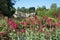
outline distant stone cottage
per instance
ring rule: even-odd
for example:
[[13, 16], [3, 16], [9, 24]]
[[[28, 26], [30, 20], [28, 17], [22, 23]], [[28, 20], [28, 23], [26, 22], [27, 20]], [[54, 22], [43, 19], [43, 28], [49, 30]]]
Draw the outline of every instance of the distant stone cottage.
[[13, 13], [14, 18], [19, 18], [17, 17], [21, 18], [19, 17], [25, 18], [31, 16], [35, 16], [35, 12], [33, 13], [28, 13], [18, 12], [16, 11], [14, 15]]

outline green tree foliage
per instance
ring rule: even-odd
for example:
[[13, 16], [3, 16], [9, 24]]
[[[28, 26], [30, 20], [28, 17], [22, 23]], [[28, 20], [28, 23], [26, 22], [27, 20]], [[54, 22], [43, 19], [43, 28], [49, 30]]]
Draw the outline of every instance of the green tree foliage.
[[46, 16], [55, 18], [54, 13], [55, 11], [57, 14], [57, 16], [59, 12], [60, 14], [60, 8], [59, 6], [58, 8], [56, 3], [52, 3], [50, 8], [48, 9], [47, 10], [45, 6], [39, 7], [37, 8], [37, 12], [36, 10], [38, 16], [43, 17], [41, 16]]
[[55, 17], [53, 16], [54, 10], [49, 10], [46, 12], [46, 16], [51, 17]]
[[15, 0], [0, 0], [0, 11], [2, 11], [2, 14], [8, 17], [11, 17], [15, 11], [15, 8], [13, 7], [14, 3], [13, 1]]
[[41, 6], [43, 7], [38, 7], [37, 10], [37, 15], [42, 17], [42, 16], [46, 15], [46, 12], [47, 10], [45, 6]]
[[19, 8], [18, 6], [17, 12], [18, 11], [25, 13], [30, 13], [35, 12], [35, 7], [26, 8], [24, 7]]
[[55, 17], [54, 14], [54, 12], [57, 12], [57, 4], [56, 3], [52, 3], [50, 8], [46, 13], [47, 16], [50, 17]]
[[22, 13], [27, 13], [28, 11], [28, 9], [24, 7], [19, 8], [19, 6], [17, 10], [17, 11], [24, 12]]
[[35, 12], [35, 7], [30, 7], [29, 9], [29, 13]]
[[57, 11], [60, 15], [60, 7], [59, 8], [58, 6]]
[[50, 9], [52, 9], [56, 10], [57, 8], [57, 4], [56, 3], [52, 3]]

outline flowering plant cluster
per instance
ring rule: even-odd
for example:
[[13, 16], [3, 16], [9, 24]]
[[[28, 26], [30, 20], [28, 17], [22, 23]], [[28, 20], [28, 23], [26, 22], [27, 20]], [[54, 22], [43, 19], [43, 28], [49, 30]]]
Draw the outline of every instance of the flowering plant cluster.
[[51, 28], [52, 29], [50, 30], [55, 29], [60, 26], [60, 21], [59, 20], [56, 22], [54, 22], [53, 18], [52, 18], [45, 16], [44, 16], [40, 19], [39, 20], [38, 16], [34, 16], [33, 18], [29, 18], [23, 19], [24, 20], [20, 21], [20, 25], [25, 28], [36, 28], [40, 29], [47, 28], [47, 29]]
[[9, 26], [15, 29], [19, 26], [12, 20], [14, 19], [9, 18], [8, 21]]
[[[58, 32], [60, 27], [60, 20], [59, 19], [60, 19], [59, 15], [58, 15], [58, 18], [57, 21], [54, 21], [54, 18], [50, 18], [51, 17], [43, 16], [41, 19], [38, 18], [38, 16], [35, 16], [33, 18], [30, 17], [22, 20], [22, 21], [20, 21], [20, 24], [23, 28], [25, 28], [25, 32], [27, 28], [28, 30], [32, 30], [33, 31], [33, 33], [36, 33], [37, 32], [37, 33], [40, 33], [41, 38], [42, 37], [41, 34], [43, 34], [43, 36], [46, 36], [47, 38], [44, 37], [45, 39], [49, 40], [49, 39], [52, 39], [52, 40], [58, 40]], [[31, 33], [31, 32], [28, 32]], [[44, 34], [46, 34], [44, 35]], [[55, 36], [53, 37], [53, 36]], [[27, 34], [26, 34], [27, 35]], [[55, 37], [55, 38], [54, 38]], [[42, 40], [42, 39], [41, 40]]]
[[[59, 34], [60, 36], [60, 29], [59, 31], [60, 27], [60, 15], [58, 15], [57, 19], [45, 16], [44, 16], [40, 18], [39, 19], [39, 15], [38, 17], [37, 15], [33, 17], [29, 17], [24, 19], [20, 21], [18, 21], [18, 25], [12, 18], [8, 18], [8, 26], [7, 27], [8, 31], [6, 32], [0, 32], [0, 36], [1, 35], [5, 36], [4, 35], [6, 36], [8, 33], [8, 35], [11, 39], [12, 40], [14, 39], [19, 40], [60, 40], [59, 36], [60, 38]], [[54, 16], [56, 14], [55, 12]]]

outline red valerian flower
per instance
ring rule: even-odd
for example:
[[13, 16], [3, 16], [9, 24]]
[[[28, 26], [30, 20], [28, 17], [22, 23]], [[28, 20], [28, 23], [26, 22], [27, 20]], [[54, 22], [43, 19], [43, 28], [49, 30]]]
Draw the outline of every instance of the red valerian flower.
[[38, 22], [39, 25], [41, 22], [41, 20], [36, 21]]
[[47, 22], [52, 21], [52, 18], [47, 18], [46, 20]]
[[39, 32], [42, 33], [44, 31], [40, 29]]
[[59, 23], [57, 23], [53, 24], [57, 27], [59, 26]]
[[19, 26], [11, 19], [9, 19], [8, 22], [9, 26], [10, 26], [15, 29]]
[[30, 21], [33, 21], [32, 18], [29, 18]]
[[57, 29], [53, 27], [52, 26], [52, 31], [55, 31]]
[[20, 25], [26, 26], [30, 23], [27, 22], [24, 22], [22, 21], [21, 20]]
[[12, 21], [13, 19], [12, 18], [8, 18], [8, 21]]
[[52, 13], [55, 15], [58, 13], [56, 12]]
[[12, 23], [12, 19], [10, 18], [8, 18], [8, 24], [11, 25]]
[[0, 32], [0, 35], [4, 34], [2, 33], [4, 32]]
[[27, 25], [30, 23], [26, 22], [24, 23]]
[[21, 29], [21, 32], [24, 33], [25, 33], [25, 29]]
[[24, 25], [24, 22], [22, 21], [19, 23], [22, 25]]
[[59, 22], [58, 20], [57, 25], [60, 26], [60, 21]]
[[58, 20], [60, 20], [60, 13], [58, 16]]
[[41, 29], [45, 27], [46, 26], [42, 25], [40, 27]]
[[38, 16], [34, 16], [34, 19], [37, 20]]
[[30, 24], [34, 25], [35, 23], [33, 20]]
[[13, 21], [11, 27], [15, 29], [19, 26], [14, 22]]
[[48, 24], [52, 24], [52, 18], [47, 18], [46, 21]]
[[46, 16], [41, 17], [44, 19], [45, 19], [49, 18]]
[[14, 27], [16, 29], [18, 26], [15, 22], [13, 29]]
[[12, 23], [10, 20], [8, 23], [9, 27]]
[[6, 34], [7, 36], [7, 32], [3, 32], [4, 37]]

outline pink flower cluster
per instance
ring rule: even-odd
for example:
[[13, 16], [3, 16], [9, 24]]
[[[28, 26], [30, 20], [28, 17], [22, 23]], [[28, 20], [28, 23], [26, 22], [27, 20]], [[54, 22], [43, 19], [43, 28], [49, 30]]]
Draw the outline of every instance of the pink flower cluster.
[[9, 26], [10, 26], [15, 29], [19, 26], [12, 20], [14, 19], [9, 18], [8, 21]]
[[38, 16], [34, 16], [34, 18], [27, 18], [27, 21], [25, 20], [20, 21], [20, 25], [25, 26], [29, 24], [30, 25], [40, 24], [41, 22], [41, 20], [38, 20]]

